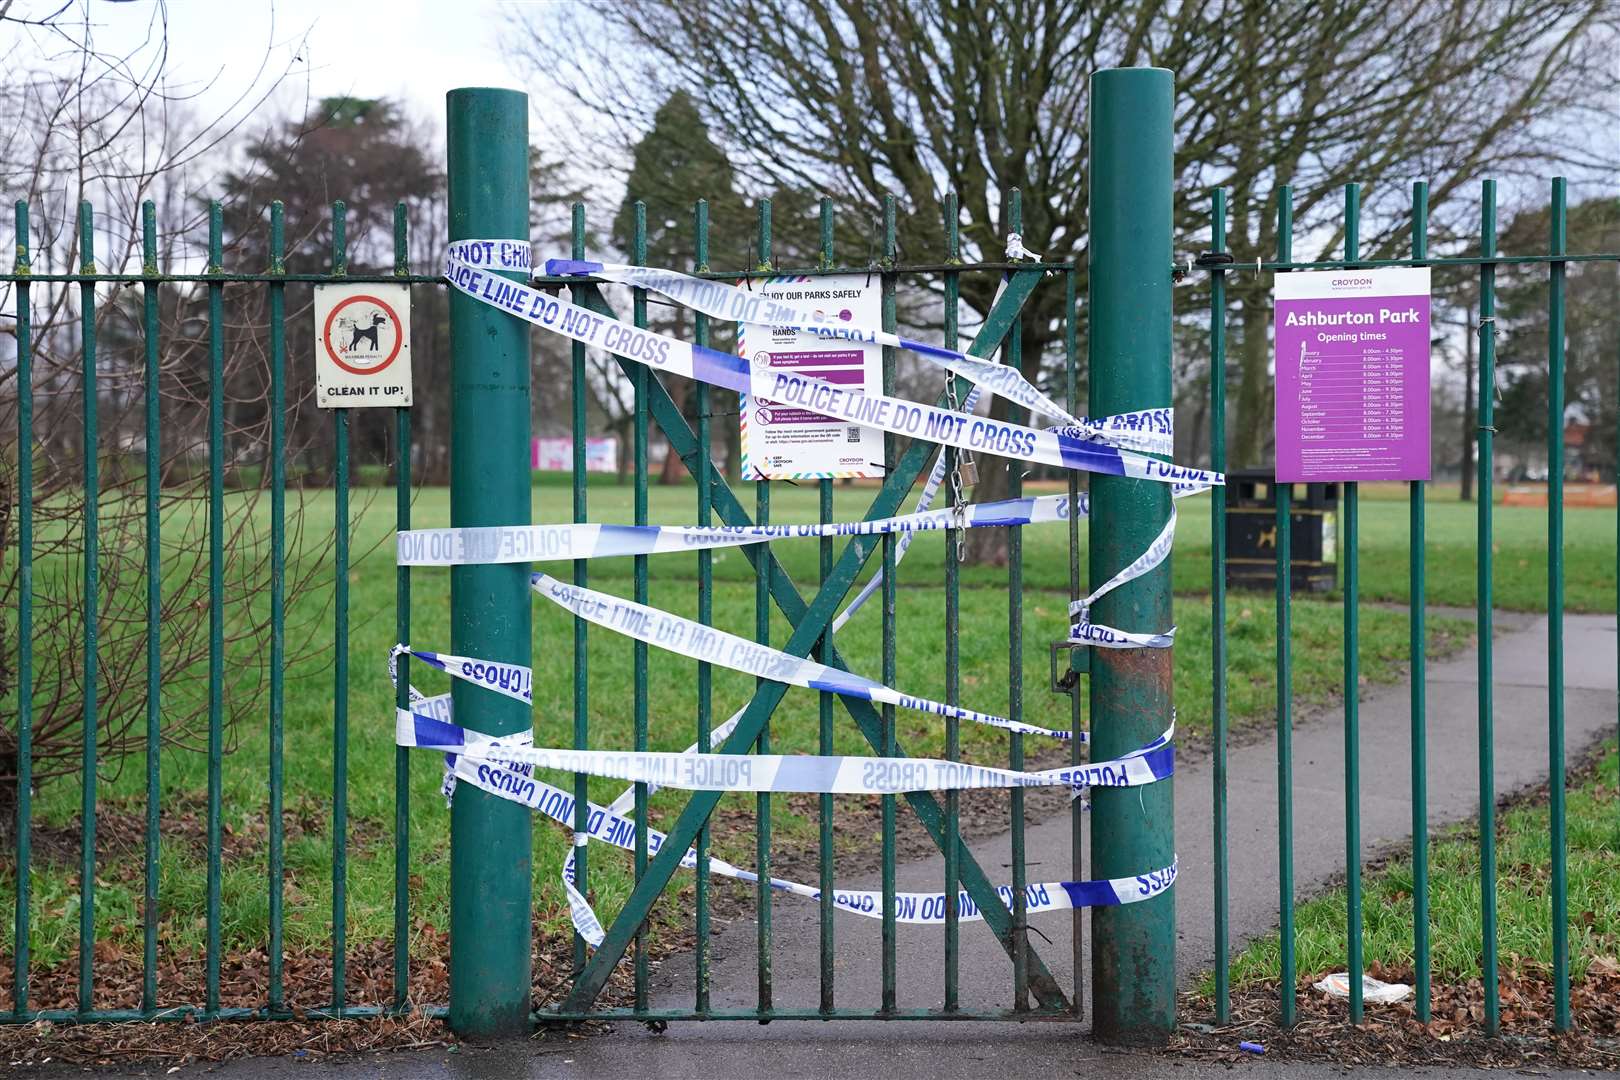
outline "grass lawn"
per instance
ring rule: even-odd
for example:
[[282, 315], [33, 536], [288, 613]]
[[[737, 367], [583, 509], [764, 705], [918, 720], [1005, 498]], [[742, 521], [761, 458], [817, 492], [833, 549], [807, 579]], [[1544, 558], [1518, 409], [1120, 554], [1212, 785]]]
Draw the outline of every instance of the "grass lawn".
[[[1620, 952], [1620, 795], [1615, 744], [1610, 741], [1597, 768], [1569, 788], [1567, 806], [1571, 977], [1579, 981], [1594, 958]], [[1497, 828], [1499, 954], [1503, 972], [1548, 972], [1551, 968], [1549, 813], [1544, 797], [1499, 813]], [[1481, 977], [1482, 934], [1478, 830], [1459, 826], [1433, 841], [1430, 857], [1431, 956], [1435, 984], [1457, 984]], [[1413, 964], [1413, 869], [1408, 855], [1363, 878], [1365, 961], [1409, 973]], [[1346, 898], [1342, 887], [1296, 908], [1296, 957], [1302, 983], [1344, 968], [1346, 952]], [[1276, 979], [1280, 963], [1278, 934], [1257, 940], [1234, 959], [1232, 971], [1235, 986]]]
[[[352, 944], [386, 936], [393, 930], [393, 702], [384, 660], [395, 635], [391, 491], [357, 491], [351, 591], [348, 932]], [[332, 672], [326, 657], [288, 672], [286, 724], [287, 946], [319, 952], [329, 939], [331, 914]], [[267, 735], [261, 719], [236, 727], [224, 768], [224, 937], [229, 953], [261, 944], [268, 936], [265, 837]], [[163, 856], [160, 899], [164, 955], [197, 950], [203, 939], [205, 853], [199, 840], [206, 780], [205, 756], [173, 747], [162, 753]], [[104, 767], [99, 792], [103, 857], [98, 865], [95, 920], [105, 957], [139, 955], [144, 762], [138, 756]], [[71, 964], [77, 949], [78, 786], [69, 779], [46, 785], [37, 796], [32, 943], [35, 969]], [[1026, 530], [1022, 603], [1024, 718], [1047, 727], [1067, 724], [1068, 703], [1047, 690], [1047, 642], [1063, 636], [1067, 621], [1067, 529], [1052, 526]], [[1195, 741], [1209, 729], [1208, 501], [1185, 501], [1175, 557], [1178, 719], [1183, 738]], [[900, 688], [942, 698], [943, 539], [920, 536], [901, 571], [897, 642]], [[965, 704], [1004, 714], [1008, 690], [1006, 570], [972, 566], [964, 571], [962, 651]], [[449, 818], [438, 795], [439, 765], [434, 755], [411, 755], [412, 908], [430, 928], [447, 924]], [[1274, 610], [1270, 595], [1235, 594], [1229, 607], [1230, 700], [1234, 724], [1269, 720], [1274, 704]], [[557, 746], [572, 738], [572, 617], [535, 597], [535, 707], [537, 741]], [[1302, 597], [1294, 605], [1294, 697], [1300, 708], [1330, 702], [1339, 691], [1341, 610], [1331, 601]], [[631, 745], [630, 640], [594, 627], [588, 639], [592, 745], [617, 749]], [[654, 749], [681, 749], [693, 740], [696, 708], [691, 661], [652, 651], [651, 738]], [[1363, 511], [1365, 596], [1398, 598], [1405, 579], [1404, 504], [1367, 498]], [[1577, 580], [1607, 572], [1609, 585], [1586, 592], [1591, 606], [1613, 593], [1613, 514], [1570, 512], [1572, 609]], [[1404, 612], [1369, 606], [1362, 615], [1362, 669], [1368, 682], [1394, 681], [1405, 669], [1408, 630]], [[1437, 504], [1431, 514], [1431, 580], [1438, 585], [1457, 561], [1457, 588], [1471, 584], [1472, 508]], [[716, 624], [746, 636], [753, 627], [754, 581], [746, 556], [736, 549], [714, 553]], [[540, 823], [535, 830], [536, 919], [542, 930], [565, 931], [568, 911], [557, 876], [568, 842], [562, 830]], [[419, 568], [413, 575], [413, 645], [448, 649], [448, 570]], [[693, 617], [696, 610], [696, 560], [685, 554], [652, 558], [652, 604]], [[773, 743], [784, 753], [815, 748], [816, 695], [792, 688], [772, 721]], [[881, 619], [875, 603], [840, 634], [840, 645], [857, 672], [879, 673]], [[604, 851], [592, 861], [591, 883], [604, 919], [618, 910], [630, 886], [629, 856]], [[1503, 520], [1523, 513], [1520, 532], [1501, 532], [1501, 592], [1534, 599], [1534, 579], [1515, 592], [1505, 587], [1536, 546], [1531, 511], [1501, 511]], [[289, 610], [301, 643], [330, 640], [329, 596], [325, 587], [305, 593]], [[324, 559], [333, 520], [329, 493], [307, 493], [301, 559]], [[914, 755], [943, 753], [943, 726], [923, 714], [901, 711], [899, 738]], [[690, 523], [696, 491], [688, 485], [653, 489], [651, 515], [654, 522]], [[780, 484], [773, 489], [773, 521], [814, 521], [816, 490]], [[805, 592], [814, 582], [818, 545], [799, 539], [774, 545], [790, 574]], [[593, 484], [589, 493], [592, 520], [631, 521], [630, 488]], [[1004, 764], [1008, 740], [999, 732], [964, 724], [963, 746], [969, 760]], [[715, 723], [748, 700], [753, 679], [717, 669], [714, 682]], [[811, 844], [816, 824], [777, 801], [776, 836], [782, 848]], [[590, 585], [621, 596], [631, 596], [631, 560], [592, 562]], [[562, 521], [570, 515], [569, 490], [553, 482], [534, 486], [536, 520]], [[449, 523], [448, 493], [427, 488], [415, 499], [414, 522], [422, 527]], [[1459, 645], [1471, 630], [1466, 620], [1430, 618], [1431, 650]], [[845, 520], [864, 514], [872, 488], [838, 487], [834, 517]], [[753, 835], [745, 828], [716, 838], [716, 853], [748, 865]], [[667, 823], [686, 795], [669, 791], [654, 798], [655, 821]], [[416, 665], [412, 681], [428, 694], [447, 689], [446, 677]], [[11, 911], [15, 869], [0, 863], [0, 911]], [[867, 749], [852, 724], [840, 720], [837, 751]], [[0, 929], [0, 965], [9, 966], [12, 926], [9, 918]], [[623, 785], [598, 780], [592, 798], [607, 802]], [[746, 820], [753, 797], [741, 797], [727, 820]], [[1470, 597], [1436, 589], [1432, 599], [1462, 603]], [[777, 616], [771, 639], [785, 641], [787, 625]]]

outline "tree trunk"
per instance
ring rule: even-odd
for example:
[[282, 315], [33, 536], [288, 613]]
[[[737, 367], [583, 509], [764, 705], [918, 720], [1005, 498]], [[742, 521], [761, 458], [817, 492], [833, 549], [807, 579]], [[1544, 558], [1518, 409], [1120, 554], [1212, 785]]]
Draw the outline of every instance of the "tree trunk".
[[1241, 371], [1229, 464], [1233, 468], [1255, 467], [1264, 463], [1268, 446], [1267, 434], [1271, 431], [1272, 382], [1269, 371], [1270, 349], [1268, 334], [1270, 311], [1263, 292], [1258, 290], [1243, 296]]
[[[666, 375], [663, 380], [665, 388], [672, 400], [679, 404], [683, 419], [695, 432], [695, 399], [691, 380], [673, 375]], [[685, 467], [671, 445], [664, 456], [657, 482], [661, 487], [681, 483]]]
[[[1006, 499], [1010, 492], [1010, 475], [1013, 468], [1024, 469], [1028, 467], [1021, 462], [988, 454], [975, 454], [974, 459], [979, 477], [971, 499], [977, 504]], [[1008, 528], [968, 529], [965, 546], [966, 563], [979, 565], [1006, 566], [1009, 560]], [[1041, 360], [1051, 339], [1048, 334], [1031, 330], [1029, 324], [1036, 321], [1027, 310], [1021, 320], [1024, 324], [1021, 352], [1020, 370], [1031, 384], [1039, 384]], [[1014, 408], [1007, 399], [995, 395], [991, 400], [990, 416], [995, 419], [1008, 420]], [[949, 505], [949, 488], [945, 485], [935, 503], [936, 507]], [[1030, 424], [1028, 410], [1020, 408], [1018, 422]]]
[[627, 482], [633, 463], [634, 448], [629, 437], [629, 429], [631, 421], [627, 418], [610, 427], [618, 442], [616, 483], [621, 486]]
[[671, 444], [666, 443], [667, 450], [663, 460], [658, 480], [661, 486], [673, 485], [681, 482], [683, 475], [686, 471], [683, 463]]

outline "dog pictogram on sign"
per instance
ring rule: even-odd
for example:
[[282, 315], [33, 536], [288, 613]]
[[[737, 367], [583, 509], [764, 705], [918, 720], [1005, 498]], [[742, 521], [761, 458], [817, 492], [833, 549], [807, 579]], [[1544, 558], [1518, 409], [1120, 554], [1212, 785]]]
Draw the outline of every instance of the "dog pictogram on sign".
[[324, 408], [409, 406], [413, 401], [409, 349], [410, 294], [408, 285], [317, 285], [315, 289], [316, 372], [317, 404]]

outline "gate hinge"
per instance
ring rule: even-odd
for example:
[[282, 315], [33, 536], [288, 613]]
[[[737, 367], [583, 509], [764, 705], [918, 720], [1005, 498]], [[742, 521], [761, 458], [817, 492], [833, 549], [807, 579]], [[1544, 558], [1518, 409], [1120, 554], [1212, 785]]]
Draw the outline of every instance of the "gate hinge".
[[[1054, 693], [1073, 694], [1078, 685], [1079, 675], [1089, 674], [1089, 664], [1091, 645], [1066, 639], [1051, 642], [1049, 650], [1051, 689]], [[1060, 676], [1058, 670], [1058, 655], [1060, 651], [1068, 651], [1071, 655], [1070, 667]]]

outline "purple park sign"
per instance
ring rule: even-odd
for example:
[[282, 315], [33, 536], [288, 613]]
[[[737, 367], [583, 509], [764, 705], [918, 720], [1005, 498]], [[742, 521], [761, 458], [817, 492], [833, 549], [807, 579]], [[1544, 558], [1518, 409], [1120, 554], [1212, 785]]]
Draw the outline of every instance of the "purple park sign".
[[1430, 271], [1425, 267], [1278, 274], [1275, 286], [1276, 395], [1275, 400], [1276, 479], [1280, 482], [1427, 480], [1430, 475]]

